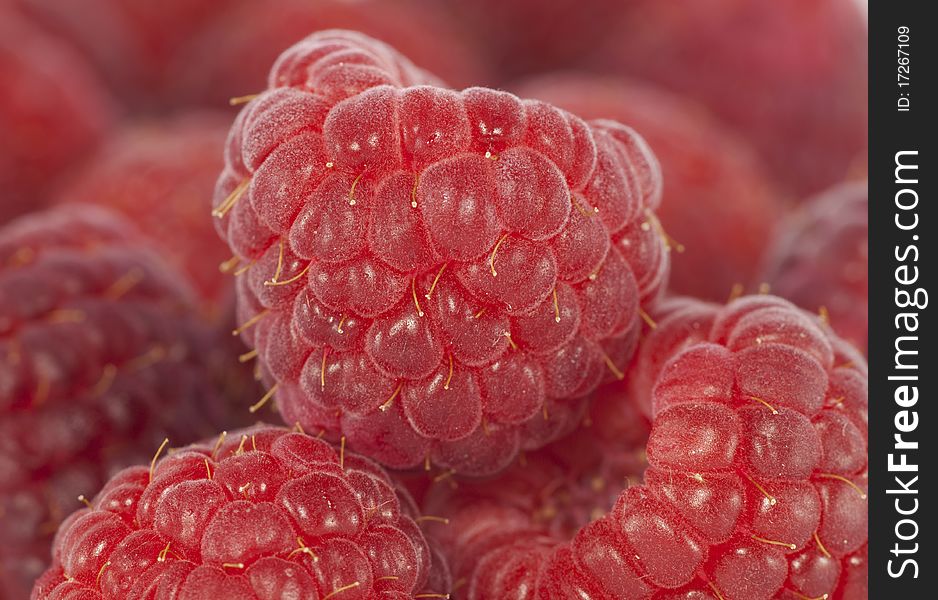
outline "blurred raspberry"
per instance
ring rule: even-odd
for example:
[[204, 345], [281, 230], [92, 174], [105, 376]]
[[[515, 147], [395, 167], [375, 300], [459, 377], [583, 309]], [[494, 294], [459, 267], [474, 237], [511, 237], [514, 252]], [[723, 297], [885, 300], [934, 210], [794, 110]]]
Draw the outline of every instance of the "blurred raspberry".
[[178, 105], [181, 100], [172, 96], [172, 85], [177, 75], [174, 64], [181, 48], [202, 31], [212, 19], [228, 10], [243, 0], [164, 0], [157, 2], [150, 0], [84, 0], [80, 2], [62, 2], [58, 0], [17, 0], [24, 10], [46, 29], [69, 43], [71, 47], [97, 68], [116, 96], [135, 112], [161, 110]]
[[337, 437], [343, 434], [355, 448], [389, 466], [406, 469], [426, 461], [468, 475], [482, 475], [506, 467], [521, 449], [534, 449], [576, 427], [584, 406], [583, 398], [603, 380], [619, 378], [636, 345], [641, 303], [654, 302], [664, 283], [668, 261], [663, 239], [652, 225], [661, 185], [657, 162], [642, 139], [629, 128], [610, 121], [585, 122], [543, 102], [522, 100], [503, 92], [474, 87], [460, 93], [420, 84], [433, 79], [387, 46], [355, 33], [335, 31], [318, 33], [283, 53], [270, 74], [271, 89], [249, 103], [234, 124], [215, 200], [219, 231], [248, 269], [238, 280], [240, 329], [259, 355], [267, 384], [275, 387], [284, 420]]
[[[534, 526], [528, 508], [506, 498], [497, 484], [474, 502], [445, 504], [438, 515], [451, 525], [431, 524], [433, 537], [439, 538], [457, 576], [468, 578], [464, 598], [553, 598], [558, 597], [767, 599], [781, 597], [854, 597], [861, 589], [867, 549], [867, 364], [850, 345], [836, 337], [821, 320], [774, 296], [749, 296], [722, 307], [689, 301], [671, 303], [667, 315], [649, 337], [662, 335], [669, 341], [655, 344], [664, 357], [655, 372], [650, 402], [654, 415], [647, 447], [649, 466], [642, 484], [624, 490], [610, 513], [582, 527], [571, 539]], [[700, 328], [690, 327], [684, 340], [668, 322], [674, 319], [688, 325], [690, 309], [696, 307]]]
[[33, 588], [33, 599], [83, 598], [109, 600], [146, 597], [209, 600], [221, 597], [241, 600], [318, 599], [337, 597], [350, 600], [445, 597], [451, 587], [447, 569], [427, 543], [418, 525], [421, 519], [406, 493], [395, 489], [385, 473], [373, 462], [301, 433], [260, 425], [177, 451], [149, 466], [132, 466], [116, 474], [86, 508], [74, 513], [58, 532], [53, 549], [54, 563]]
[[704, 108], [642, 82], [574, 74], [534, 78], [517, 86], [520, 94], [546, 101], [586, 118], [607, 118], [627, 123], [645, 138], [660, 161], [664, 183], [662, 205], [656, 210], [662, 226], [680, 252], [672, 255], [671, 292], [724, 302], [734, 286], [752, 287], [761, 267], [760, 261], [775, 224], [781, 216], [782, 206], [759, 160], [746, 144], [710, 118]]
[[283, 50], [317, 30], [340, 28], [356, 30], [385, 42], [455, 86], [460, 87], [478, 82], [482, 75], [482, 68], [469, 46], [450, 21], [442, 15], [435, 4], [420, 5], [414, 0], [322, 0], [315, 2], [304, 0], [281, 0], [274, 11], [270, 5], [257, 2], [242, 2], [214, 20], [204, 33], [194, 39], [181, 51], [176, 69], [175, 96], [216, 106], [223, 106], [232, 98], [263, 91], [271, 64]]
[[0, 588], [14, 598], [22, 598], [48, 558], [51, 536], [61, 519], [78, 506], [77, 494], [92, 494], [116, 469], [145, 459], [166, 435], [181, 443], [197, 439], [228, 421], [214, 378], [215, 335], [192, 317], [193, 296], [180, 275], [171, 270], [139, 241], [139, 235], [128, 222], [94, 207], [74, 205], [24, 217], [0, 229], [0, 493]]
[[778, 182], [797, 200], [844, 180], [854, 166], [864, 162], [867, 144], [867, 25], [856, 0], [779, 0], [771, 2], [744, 0], [696, 0], [678, 3], [653, 0], [630, 0], [617, 30], [584, 61], [587, 65], [653, 81], [683, 96], [700, 101], [749, 140], [759, 150]]
[[774, 242], [767, 257], [763, 279], [770, 284], [772, 292], [788, 299], [808, 310], [820, 312], [843, 337], [865, 353], [868, 339], [868, 192], [866, 181], [837, 186], [806, 203], [799, 212], [779, 224]]
[[225, 245], [218, 240], [208, 213], [217, 175], [223, 164], [223, 152], [226, 134], [230, 124], [227, 118], [217, 113], [186, 113], [169, 119], [138, 122], [117, 133], [61, 191], [59, 201], [102, 205], [124, 214], [160, 249], [162, 255], [178, 269], [187, 273], [209, 309], [220, 310], [232, 288], [231, 280], [220, 272], [219, 265], [231, 255]]
[[625, 3], [618, 0], [552, 0], [548, 2], [536, 0], [476, 0], [469, 2], [458, 0], [422, 0], [423, 6], [434, 8], [441, 7], [455, 24], [473, 40], [476, 52], [490, 64], [498, 83], [527, 74], [557, 70], [581, 65], [584, 57], [592, 53], [598, 41], [617, 34], [618, 19]]
[[0, 86], [4, 91], [0, 98], [0, 129], [3, 133], [3, 142], [0, 146], [0, 226], [20, 214], [39, 208], [44, 203], [46, 190], [74, 165], [84, 159], [100, 140], [111, 122], [113, 109], [93, 71], [60, 42], [47, 35], [13, 12], [11, 8], [0, 4]]

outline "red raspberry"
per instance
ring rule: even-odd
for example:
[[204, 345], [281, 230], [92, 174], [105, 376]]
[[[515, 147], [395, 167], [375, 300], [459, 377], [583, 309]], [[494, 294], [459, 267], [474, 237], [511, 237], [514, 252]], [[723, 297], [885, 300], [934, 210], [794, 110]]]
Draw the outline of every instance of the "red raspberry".
[[487, 474], [508, 465], [521, 448], [537, 448], [576, 425], [585, 396], [603, 380], [619, 375], [635, 347], [640, 302], [653, 301], [662, 285], [668, 264], [667, 251], [653, 224], [661, 183], [656, 160], [637, 133], [612, 121], [586, 122], [550, 105], [479, 87], [457, 92], [420, 84], [427, 76], [390, 48], [358, 34], [333, 31], [313, 35], [281, 55], [270, 74], [271, 89], [250, 103], [234, 123], [215, 199], [219, 230], [238, 257], [253, 266], [238, 280], [239, 310], [247, 342], [258, 350], [268, 383], [276, 386], [282, 417], [312, 430], [346, 436], [353, 447], [387, 465], [402, 469], [427, 461], [469, 475]]
[[[221, 157], [229, 124], [224, 116], [213, 113], [192, 113], [164, 120], [143, 121], [126, 128], [109, 141], [96, 157], [69, 182], [61, 195], [61, 201], [103, 205], [128, 216], [178, 269], [186, 272], [211, 309], [218, 310], [232, 287], [219, 271], [219, 264], [230, 256], [224, 244], [219, 242], [204, 212], [223, 161]], [[232, 260], [225, 267], [238, 268]]]
[[24, 598], [34, 578], [46, 564], [52, 534], [61, 519], [76, 506], [76, 496], [96, 490], [116, 469], [143, 458], [166, 434], [182, 441], [195, 440], [216, 428], [225, 415], [212, 378], [215, 363], [214, 334], [197, 323], [191, 316], [192, 293], [183, 281], [138, 240], [129, 223], [91, 206], [73, 206], [24, 217], [0, 230], [0, 588], [17, 598]]
[[20, 0], [21, 4], [37, 22], [62, 39], [97, 68], [115, 94], [131, 108], [138, 111], [154, 111], [181, 104], [180, 99], [173, 96], [172, 89], [176, 77], [175, 68], [176, 57], [189, 40], [196, 36], [218, 15], [238, 4], [240, 0], [167, 0], [157, 3], [144, 0], [87, 0], [81, 3], [61, 2], [57, 0]]
[[664, 228], [674, 239], [679, 252], [673, 259], [669, 291], [723, 302], [735, 284], [749, 288], [758, 275], [766, 242], [782, 213], [781, 204], [759, 162], [749, 147], [729, 133], [724, 126], [715, 122], [698, 106], [652, 86], [634, 81], [571, 74], [542, 77], [522, 83], [519, 88], [521, 94], [550, 102], [586, 118], [607, 118], [630, 124], [646, 139], [659, 159], [665, 184], [662, 203], [657, 212]]
[[91, 69], [79, 59], [71, 55], [68, 48], [19, 17], [8, 7], [0, 6], [0, 86], [4, 91], [0, 96], [0, 128], [4, 140], [0, 148], [0, 224], [38, 207], [50, 185], [94, 148], [110, 124], [113, 108]]
[[585, 59], [590, 65], [655, 82], [687, 98], [699, 101], [749, 139], [760, 152], [779, 183], [799, 199], [844, 179], [851, 167], [864, 162], [867, 145], [867, 26], [856, 0], [781, 0], [770, 2], [743, 0], [699, 0], [676, 3], [653, 0], [630, 0], [617, 29]]
[[808, 203], [801, 210], [781, 224], [767, 257], [764, 278], [771, 286], [773, 292], [791, 300], [806, 309], [821, 312], [824, 318], [829, 317], [834, 329], [864, 352], [867, 348], [868, 307], [868, 192], [866, 181], [836, 186]]
[[[647, 447], [649, 465], [643, 484], [625, 490], [610, 513], [582, 528], [568, 544], [530, 526], [530, 518], [501, 503], [495, 510], [480, 502], [464, 510], [476, 525], [443, 540], [458, 542], [453, 568], [461, 574], [459, 558], [471, 555], [476, 564], [469, 574], [468, 598], [496, 598], [526, 582], [526, 590], [516, 598], [590, 597], [595, 598], [699, 598], [746, 599], [843, 597], [863, 589], [862, 572], [866, 565], [867, 391], [866, 363], [850, 345], [835, 337], [820, 321], [777, 297], [752, 295], [721, 307], [697, 304], [706, 326], [681, 342], [668, 320], [690, 323], [688, 304], [671, 312], [650, 335], [649, 343], [662, 331], [672, 351], [657, 373], [651, 401], [655, 414]], [[459, 509], [453, 519], [461, 522], [465, 516]]]
[[132, 466], [116, 474], [87, 507], [76, 512], [60, 527], [53, 549], [53, 564], [33, 588], [33, 600], [68, 598], [112, 600], [149, 597], [206, 600], [222, 597], [241, 600], [306, 599], [398, 599], [424, 592], [425, 597], [443, 597], [451, 585], [445, 565], [430, 549], [417, 523], [422, 521], [407, 493], [396, 489], [382, 469], [371, 461], [304, 434], [262, 425], [179, 450], [147, 466]]
[[264, 89], [269, 68], [283, 49], [301, 40], [314, 31], [336, 28], [353, 29], [388, 43], [454, 85], [465, 85], [479, 81], [482, 68], [458, 30], [439, 10], [436, 4], [418, 4], [417, 0], [319, 0], [315, 3], [304, 0], [279, 0], [276, 11], [259, 2], [242, 2], [216, 19], [180, 53], [181, 64], [177, 65], [176, 95], [218, 107], [233, 98]]

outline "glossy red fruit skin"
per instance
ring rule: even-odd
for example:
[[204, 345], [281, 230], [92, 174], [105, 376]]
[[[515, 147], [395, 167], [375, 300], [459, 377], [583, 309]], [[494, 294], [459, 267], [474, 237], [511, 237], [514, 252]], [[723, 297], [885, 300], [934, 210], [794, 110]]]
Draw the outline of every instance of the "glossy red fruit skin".
[[[861, 597], [866, 560], [867, 364], [857, 351], [830, 331], [822, 321], [778, 297], [747, 296], [723, 306], [672, 300], [647, 341], [658, 349], [651, 373], [656, 381], [651, 390], [652, 427], [647, 446], [649, 467], [642, 484], [625, 489], [610, 512], [577, 531], [570, 542], [538, 525], [530, 513], [492, 487], [488, 496], [462, 507], [456, 503], [450, 520], [466, 525], [454, 533], [433, 529], [453, 558], [453, 571], [468, 578], [469, 598], [485, 598], [504, 581], [528, 582], [518, 598], [554, 597], [561, 590], [593, 598], [700, 598]], [[682, 326], [690, 341], [679, 341]]]
[[831, 324], [840, 335], [865, 353], [868, 345], [868, 184], [864, 181], [836, 186], [802, 205], [799, 211], [778, 225], [764, 264], [763, 280], [770, 284], [772, 292], [788, 299], [809, 311], [824, 311]]
[[587, 61], [590, 66], [650, 81], [701, 103], [756, 146], [780, 186], [796, 201], [844, 180], [865, 161], [867, 146], [867, 26], [859, 4], [852, 0], [825, 0], [814, 2], [787, 0], [765, 4], [741, 0], [696, 0], [679, 6], [653, 0], [631, 0], [621, 12], [616, 33], [597, 45]]
[[629, 128], [610, 121], [586, 122], [551, 105], [480, 87], [457, 92], [425, 84], [433, 80], [387, 46], [355, 33], [331, 31], [315, 34], [284, 52], [270, 72], [269, 89], [246, 106], [233, 126], [215, 197], [218, 231], [249, 269], [238, 280], [239, 315], [248, 345], [257, 349], [267, 386], [275, 386], [282, 418], [335, 438], [344, 435], [352, 447], [390, 467], [407, 468], [426, 462], [467, 475], [486, 475], [508, 466], [521, 449], [535, 449], [574, 428], [587, 396], [601, 381], [618, 378], [635, 349], [640, 307], [655, 302], [667, 276], [668, 252], [652, 224], [661, 186], [657, 162], [641, 138]]
[[0, 128], [4, 133], [4, 142], [0, 152], [0, 226], [19, 215], [42, 207], [46, 200], [46, 193], [86, 156], [102, 139], [114, 120], [114, 106], [95, 73], [79, 57], [73, 56], [67, 46], [39, 29], [8, 6], [1, 6], [0, 11], [0, 84], [6, 92], [0, 98]]
[[[272, 11], [257, 3], [243, 2], [213, 20], [201, 34], [186, 44], [176, 65], [175, 95], [190, 101], [216, 107], [228, 102], [230, 98], [255, 93], [264, 88], [269, 68], [283, 49], [298, 42], [314, 31], [338, 28], [352, 29], [386, 42], [456, 87], [478, 83], [484, 76], [485, 69], [467, 42], [459, 27], [442, 14], [436, 5], [418, 6], [420, 0], [368, 0], [351, 3], [340, 0], [325, 0], [313, 4], [299, 0], [285, 0], [278, 3], [278, 10]], [[433, 35], [414, 35], [418, 31], [433, 32]]]
[[648, 141], [660, 162], [665, 184], [661, 204], [656, 212], [663, 228], [672, 239], [672, 256], [669, 292], [713, 301], [724, 302], [735, 285], [755, 289], [767, 243], [783, 211], [783, 203], [760, 159], [745, 141], [713, 118], [704, 107], [648, 83], [635, 80], [569, 73], [543, 76], [525, 80], [512, 87], [521, 95], [541, 99], [589, 119], [606, 118], [629, 124]]
[[207, 311], [218, 313], [232, 292], [228, 275], [221, 272], [219, 265], [231, 255], [214, 233], [211, 220], [206, 217], [218, 172], [223, 163], [222, 155], [229, 123], [225, 115], [208, 111], [186, 113], [165, 119], [140, 120], [115, 133], [93, 158], [61, 187], [58, 202], [96, 204], [124, 214], [154, 243], [173, 266], [187, 274], [203, 300]]
[[318, 600], [339, 590], [343, 597], [364, 599], [421, 593], [447, 593], [450, 587], [448, 569], [427, 543], [418, 525], [419, 515], [405, 491], [396, 490], [385, 472], [371, 461], [302, 433], [261, 424], [175, 451], [150, 465], [129, 467], [113, 477], [87, 507], [73, 514], [58, 532], [53, 550], [53, 564], [32, 590], [33, 600], [57, 599], [66, 591], [108, 600], [148, 595], [196, 600], [209, 600], [225, 590], [226, 597], [260, 600], [288, 597]]
[[196, 318], [193, 294], [183, 276], [166, 265], [127, 220], [94, 206], [73, 205], [22, 217], [0, 230], [0, 470], [0, 587], [22, 597], [48, 560], [51, 536], [60, 520], [78, 506], [78, 494], [89, 496], [116, 470], [147, 457], [166, 435], [182, 442], [198, 439], [230, 419], [215, 379], [219, 358], [215, 333]]

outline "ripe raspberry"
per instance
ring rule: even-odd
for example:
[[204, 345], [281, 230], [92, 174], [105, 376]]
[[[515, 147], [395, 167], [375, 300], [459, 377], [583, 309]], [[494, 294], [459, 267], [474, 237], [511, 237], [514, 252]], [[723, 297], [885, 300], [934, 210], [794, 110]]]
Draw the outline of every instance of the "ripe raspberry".
[[5, 6], [0, 6], [0, 86], [5, 91], [0, 97], [0, 127], [4, 141], [0, 147], [0, 225], [20, 214], [38, 208], [51, 183], [56, 181], [98, 143], [110, 123], [112, 110], [110, 102], [90, 68], [79, 59], [70, 55], [68, 48], [39, 30]]
[[583, 407], [582, 397], [626, 364], [635, 346], [640, 302], [652, 302], [664, 282], [668, 261], [665, 245], [653, 226], [661, 182], [656, 161], [642, 139], [630, 129], [610, 121], [585, 122], [547, 104], [480, 87], [457, 92], [419, 84], [428, 77], [390, 48], [358, 34], [335, 31], [316, 34], [285, 52], [271, 70], [271, 89], [249, 103], [234, 125], [215, 199], [219, 230], [236, 254], [252, 267], [238, 279], [239, 310], [247, 343], [258, 350], [268, 384], [276, 386], [282, 416], [309, 429], [347, 437], [353, 447], [389, 466], [406, 469], [426, 460], [469, 476], [493, 472], [509, 464], [521, 448], [536, 448], [574, 427]]
[[172, 85], [176, 75], [174, 68], [177, 56], [188, 40], [197, 36], [217, 16], [237, 4], [239, 0], [167, 0], [157, 3], [140, 0], [87, 0], [79, 4], [52, 0], [19, 0], [24, 8], [35, 21], [65, 41], [98, 70], [116, 96], [135, 112], [152, 112], [180, 105], [181, 99], [172, 97]]
[[72, 597], [104, 600], [147, 597], [204, 600], [222, 597], [249, 600], [271, 600], [278, 598], [395, 599], [405, 597], [444, 597], [451, 587], [447, 570], [429, 547], [419, 527], [420, 517], [406, 492], [396, 490], [384, 471], [371, 461], [304, 434], [261, 425], [176, 451], [149, 466], [132, 466], [115, 475], [87, 507], [73, 514], [58, 532], [53, 550], [53, 564], [32, 590], [34, 600]]
[[[658, 372], [651, 399], [655, 414], [647, 448], [649, 465], [642, 484], [623, 491], [611, 513], [580, 529], [569, 544], [530, 527], [530, 519], [502, 504], [500, 510], [471, 508], [483, 513], [472, 520], [478, 527], [450, 537], [460, 543], [455, 555], [468, 550], [477, 562], [469, 576], [468, 599], [498, 597], [525, 581], [527, 590], [516, 598], [590, 597], [595, 598], [720, 598], [724, 599], [821, 598], [863, 590], [862, 573], [866, 563], [867, 377], [865, 360], [816, 319], [786, 301], [770, 296], [751, 296], [722, 307], [696, 304], [707, 325], [680, 342], [668, 319], [688, 323], [689, 302], [675, 308], [649, 336], [663, 332], [673, 351]], [[464, 564], [453, 562], [457, 575]]]
[[540, 77], [518, 85], [520, 94], [546, 101], [587, 118], [607, 118], [630, 124], [649, 142], [660, 162], [665, 185], [662, 203], [657, 212], [665, 231], [672, 235], [679, 250], [688, 249], [673, 256], [669, 291], [723, 302], [735, 284], [749, 288], [758, 275], [765, 246], [781, 213], [781, 204], [759, 162], [750, 149], [707, 115], [700, 107], [652, 86], [634, 81], [570, 74]]
[[778, 228], [775, 240], [768, 254], [763, 279], [771, 284], [772, 291], [809, 310], [822, 312], [826, 319], [828, 314], [834, 329], [864, 352], [867, 348], [868, 308], [868, 192], [865, 181], [835, 187], [805, 204], [801, 212], [784, 221]]
[[[180, 53], [176, 82], [177, 96], [219, 107], [233, 98], [264, 89], [269, 68], [283, 49], [301, 40], [313, 31], [336, 28], [354, 29], [390, 44], [412, 59], [456, 85], [467, 85], [480, 80], [482, 68], [457, 28], [440, 12], [436, 3], [418, 5], [418, 0], [321, 0], [314, 2], [303, 0], [280, 0], [276, 10], [258, 2], [242, 2], [217, 18]], [[428, 36], [417, 32], [434, 32]]]
[[798, 200], [843, 180], [852, 166], [864, 161], [867, 144], [867, 27], [856, 0], [841, 0], [753, 2], [749, 0], [698, 0], [676, 4], [654, 0], [630, 0], [614, 35], [596, 46], [596, 52], [585, 57], [586, 64], [654, 82], [683, 96], [699, 101], [748, 139], [759, 150], [778, 182]]
[[190, 315], [192, 294], [179, 277], [141, 243], [129, 223], [93, 207], [75, 205], [24, 217], [0, 229], [0, 589], [22, 599], [48, 559], [51, 534], [62, 518], [77, 506], [76, 497], [96, 490], [116, 469], [143, 458], [166, 434], [182, 441], [197, 439], [217, 427], [225, 415], [212, 378], [215, 363], [214, 334], [198, 324]]
[[210, 309], [217, 310], [231, 290], [230, 282], [219, 272], [219, 264], [230, 256], [224, 244], [219, 242], [205, 213], [222, 161], [221, 156], [229, 123], [224, 116], [213, 113], [191, 113], [164, 120], [144, 121], [126, 128], [109, 141], [97, 156], [68, 183], [61, 195], [60, 201], [103, 205], [126, 215], [149, 237], [176, 268], [187, 273]]

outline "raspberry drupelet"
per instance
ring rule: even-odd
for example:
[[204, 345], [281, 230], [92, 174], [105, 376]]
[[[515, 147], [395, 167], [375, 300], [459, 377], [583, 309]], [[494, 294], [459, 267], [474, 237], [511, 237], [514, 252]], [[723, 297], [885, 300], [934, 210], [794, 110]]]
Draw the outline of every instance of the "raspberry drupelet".
[[842, 336], [866, 353], [868, 338], [868, 184], [864, 181], [838, 185], [803, 205], [802, 209], [780, 224], [766, 258], [763, 279], [770, 284], [772, 291], [811, 311], [819, 311]]
[[284, 420], [339, 440], [390, 467], [407, 468], [426, 463], [467, 475], [485, 475], [507, 466], [521, 449], [536, 449], [576, 426], [587, 396], [601, 381], [619, 379], [635, 348], [642, 307], [655, 301], [667, 275], [668, 253], [653, 212], [661, 195], [659, 164], [642, 139], [629, 128], [610, 121], [586, 122], [551, 105], [480, 87], [450, 92], [387, 46], [356, 33], [329, 31], [315, 34], [284, 52], [270, 71], [269, 89], [246, 105], [232, 128], [214, 201], [218, 230], [244, 265], [238, 269], [239, 331], [256, 353]]
[[33, 587], [33, 600], [80, 598], [88, 600], [122, 600], [126, 598], [176, 598], [180, 600], [272, 600], [292, 597], [301, 600], [396, 600], [402, 598], [446, 598], [450, 588], [448, 569], [436, 551], [428, 544], [418, 524], [422, 520], [409, 495], [395, 487], [381, 468], [372, 461], [295, 430], [258, 425], [172, 452], [159, 460], [159, 450], [150, 463], [129, 467], [117, 473], [89, 503], [63, 523], [54, 541], [53, 564]]
[[75, 205], [21, 217], [0, 230], [0, 562], [0, 597], [23, 598], [48, 560], [51, 535], [62, 518], [79, 506], [79, 494], [92, 495], [115, 470], [146, 457], [166, 434], [187, 443], [214, 431], [223, 422], [222, 401], [213, 381], [215, 335], [194, 319], [192, 292], [181, 277], [148, 249], [128, 222], [93, 207]]
[[465, 598], [513, 598], [692, 599], [739, 600], [865, 597], [867, 522], [867, 376], [865, 360], [853, 347], [836, 337], [821, 320], [773, 296], [748, 296], [721, 307], [690, 300], [674, 304], [648, 337], [659, 349], [650, 401], [654, 414], [647, 450], [649, 466], [642, 484], [624, 490], [610, 513], [584, 526], [568, 542], [535, 524], [530, 515], [507, 503], [480, 503], [442, 516], [465, 525], [452, 533], [443, 525], [432, 524], [457, 577], [466, 577]]

